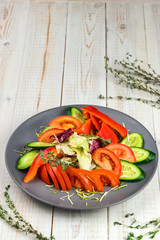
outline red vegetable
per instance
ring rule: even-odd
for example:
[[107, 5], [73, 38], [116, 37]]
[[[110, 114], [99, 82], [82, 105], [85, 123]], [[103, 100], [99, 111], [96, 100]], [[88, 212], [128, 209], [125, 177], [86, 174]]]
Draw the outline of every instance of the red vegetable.
[[122, 168], [121, 165], [121, 163], [118, 157], [111, 151], [105, 148], [99, 148], [95, 150], [92, 155], [92, 159], [94, 160], [97, 165], [104, 169], [112, 171], [115, 174], [119, 177], [120, 177]]
[[[27, 183], [35, 177], [40, 166], [46, 163], [44, 161], [42, 158], [41, 160], [40, 153], [34, 160], [31, 165], [28, 172], [23, 181], [26, 183]], [[54, 152], [55, 154], [56, 155], [57, 155], [56, 148], [54, 147], [50, 147], [48, 148], [44, 150], [43, 149], [44, 156], [48, 154], [50, 152]]]
[[62, 170], [62, 166], [60, 165], [57, 166], [57, 167], [63, 178], [65, 183], [68, 190], [71, 190], [72, 188], [71, 182], [65, 170]]
[[58, 189], [59, 191], [60, 188], [56, 177], [49, 163], [46, 163], [46, 168], [49, 175], [53, 183], [57, 190]]
[[91, 131], [94, 131], [94, 127], [92, 123], [91, 119], [88, 119], [82, 126], [80, 129], [76, 130], [77, 134], [91, 134]]
[[[112, 128], [116, 130], [123, 138], [127, 135], [127, 129], [125, 128], [117, 122], [115, 121], [111, 118], [105, 114], [99, 111], [95, 108], [91, 106], [86, 107], [85, 108], [83, 107], [81, 108], [82, 110], [87, 112], [92, 115], [93, 115], [98, 118], [100, 119], [107, 124]], [[92, 107], [92, 110], [88, 108], [88, 107]]]
[[134, 153], [131, 148], [125, 145], [120, 143], [115, 143], [117, 144], [110, 144], [105, 147], [107, 149], [108, 149], [116, 154], [118, 158], [123, 159], [121, 160], [125, 160], [129, 162], [136, 162], [136, 159]]
[[104, 186], [105, 184], [105, 186], [108, 185], [112, 187], [118, 186], [120, 183], [119, 178], [112, 172], [108, 170], [104, 169], [95, 169], [91, 171], [93, 174], [94, 172], [94, 174], [99, 176]]
[[38, 141], [41, 142], [45, 142], [52, 143], [54, 140], [55, 139], [54, 135], [55, 133], [55, 135], [64, 131], [64, 129], [52, 128], [54, 129], [50, 129], [41, 134], [38, 138]]
[[99, 121], [101, 121], [93, 115], [91, 115], [91, 119], [93, 124], [97, 130], [98, 132], [101, 128], [101, 125]]
[[85, 175], [81, 170], [82, 169], [71, 168], [73, 167], [68, 167], [67, 166], [66, 171], [69, 176], [69, 177], [73, 177], [78, 178], [80, 182], [81, 182], [83, 186], [86, 191], [92, 192], [93, 189], [92, 188], [93, 186], [91, 182]]
[[112, 141], [112, 143], [116, 143], [118, 142], [118, 138], [116, 134], [115, 133], [112, 128], [105, 123], [103, 122], [101, 126], [101, 128], [99, 132], [96, 134], [102, 138], [107, 139], [111, 139]]
[[44, 182], [49, 185], [50, 185], [50, 182], [48, 174], [46, 169], [46, 165], [42, 165], [39, 169], [38, 171], [39, 175], [43, 182]]
[[77, 129], [81, 127], [82, 125], [82, 124], [79, 119], [76, 118], [71, 116], [60, 116], [52, 120], [49, 124], [50, 125], [54, 127], [55, 128], [64, 129], [66, 130], [70, 128], [74, 130], [75, 129]]

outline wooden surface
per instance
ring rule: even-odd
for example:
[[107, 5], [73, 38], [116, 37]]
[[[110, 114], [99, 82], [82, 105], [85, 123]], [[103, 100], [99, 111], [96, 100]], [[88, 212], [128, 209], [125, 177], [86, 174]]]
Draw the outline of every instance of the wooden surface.
[[[4, 204], [3, 192], [6, 185], [11, 184], [11, 195], [16, 205], [25, 218], [31, 222], [33, 226], [48, 237], [52, 231], [57, 240], [98, 240], [122, 240], [126, 239], [127, 231], [125, 227], [114, 227], [113, 222], [118, 220], [124, 222], [124, 215], [129, 212], [134, 212], [140, 221], [150, 220], [160, 216], [160, 206], [159, 179], [158, 170], [149, 185], [139, 194], [133, 198], [119, 205], [94, 211], [69, 211], [51, 207], [36, 201], [20, 190], [10, 177], [5, 166], [4, 155], [6, 144], [10, 135], [18, 125], [31, 116], [37, 113], [50, 108], [63, 105], [80, 103], [107, 106], [123, 112], [135, 118], [143, 124], [151, 133], [160, 148], [160, 110], [154, 109], [141, 103], [112, 100], [107, 101], [98, 99], [99, 94], [114, 96], [118, 95], [131, 96], [148, 96], [140, 92], [130, 90], [118, 85], [113, 77], [109, 73], [106, 78], [104, 56], [109, 56], [111, 63], [115, 59], [122, 59], [126, 52], [131, 52], [133, 56], [150, 63], [160, 73], [160, 3], [149, 1], [145, 3], [123, 3], [107, 2], [85, 3], [81, 2], [37, 3], [33, 1], [11, 2], [1, 2], [0, 7], [0, 112], [0, 124], [1, 132], [0, 137], [1, 151], [0, 184], [0, 202]], [[0, 220], [0, 239], [17, 240], [34, 239], [12, 228]], [[154, 239], [160, 239], [160, 235]]]

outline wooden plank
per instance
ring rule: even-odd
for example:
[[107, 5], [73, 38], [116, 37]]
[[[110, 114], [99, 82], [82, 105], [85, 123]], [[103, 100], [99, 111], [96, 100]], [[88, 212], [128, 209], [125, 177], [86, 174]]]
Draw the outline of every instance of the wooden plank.
[[[107, 15], [106, 13], [107, 20], [107, 55], [109, 58], [112, 67], [115, 59], [123, 59], [126, 52], [130, 52], [133, 56], [143, 60], [147, 63], [147, 58], [146, 41], [144, 19], [143, 4], [107, 3]], [[157, 217], [160, 211], [159, 202], [159, 194], [157, 194], [158, 188], [158, 178], [157, 173], [151, 182], [140, 194], [129, 200], [117, 206], [111, 207], [109, 210], [109, 239], [122, 239], [127, 236], [127, 232], [126, 228], [122, 227], [113, 227], [113, 222], [118, 220], [122, 222], [127, 221], [124, 219], [124, 215], [129, 212], [134, 212], [139, 220], [145, 221], [147, 219], [149, 220]], [[108, 101], [108, 106], [115, 108], [130, 115], [138, 120], [150, 131], [153, 136], [155, 136], [154, 128], [153, 123], [153, 109], [149, 106], [145, 105], [141, 103], [129, 102], [114, 100]], [[121, 86], [117, 86], [117, 84], [114, 78], [111, 74], [108, 74], [107, 83], [107, 94], [113, 96], [122, 95], [127, 97], [131, 96], [132, 97], [145, 97], [148, 95], [137, 91], [131, 90]], [[145, 211], [145, 217], [143, 216]]]
[[[150, 63], [157, 73], [160, 74], [160, 34], [159, 36], [160, 30], [160, 5], [154, 4], [145, 4], [144, 7], [145, 18], [146, 36], [147, 49], [148, 59], [148, 63]], [[159, 134], [160, 130], [159, 122], [160, 110], [158, 110], [154, 108], [153, 111], [153, 117], [156, 142], [160, 153], [160, 138]], [[160, 172], [160, 165], [159, 167], [159, 174]]]
[[[7, 171], [5, 166], [4, 153], [7, 142], [11, 132], [12, 117], [13, 117], [17, 91], [18, 83], [19, 72], [20, 72], [26, 33], [26, 29], [30, 4], [26, 3], [2, 3], [1, 1], [0, 6], [0, 106], [1, 104], [0, 113], [0, 127], [1, 133], [0, 137], [1, 151], [2, 159], [1, 157], [0, 180], [0, 189], [1, 203], [4, 203], [3, 193], [4, 189], [7, 184], [11, 184], [12, 186], [11, 193], [13, 197], [14, 191], [16, 188]], [[17, 234], [15, 230], [12, 234], [12, 228], [2, 221], [1, 222], [0, 226], [1, 236], [2, 239], [16, 239]]]
[[[88, 3], [69, 3], [67, 33], [66, 51], [63, 89], [62, 104], [64, 105], [68, 104], [83, 103], [105, 105], [105, 103], [101, 102], [97, 97], [99, 92], [105, 95], [106, 91], [106, 85], [104, 65], [105, 45], [105, 6], [101, 3], [92, 4]], [[57, 239], [84, 239], [88, 240], [99, 239], [103, 240], [107, 239], [107, 209], [91, 211], [66, 211], [56, 208], [54, 212], [53, 227], [53, 231]], [[59, 231], [59, 228], [63, 229], [63, 231]]]
[[[20, 68], [18, 89], [17, 90], [16, 103], [14, 107], [14, 113], [12, 125], [12, 131], [23, 121], [32, 115], [40, 111], [56, 106], [60, 104], [62, 79], [64, 51], [66, 24], [66, 16], [67, 4], [56, 3], [54, 4], [36, 4], [32, 3], [30, 10], [29, 19], [27, 19], [27, 34], [25, 37], [25, 47], [23, 53], [23, 57]], [[12, 182], [12, 187], [11, 192], [14, 197], [15, 203], [18, 207], [19, 211], [23, 213], [23, 216], [31, 222], [33, 226], [45, 235], [49, 236], [51, 231], [52, 215], [52, 208], [33, 199], [24, 193]], [[3, 239], [26, 239], [25, 234], [21, 234], [7, 227], [7, 231], [3, 231]], [[3, 185], [7, 185], [9, 177], [4, 177], [6, 173], [2, 173]], [[13, 58], [14, 62], [17, 58]], [[21, 14], [25, 13], [22, 10]], [[28, 238], [33, 239], [33, 236]], [[18, 8], [19, 13], [21, 12]], [[22, 28], [23, 30], [23, 23]]]

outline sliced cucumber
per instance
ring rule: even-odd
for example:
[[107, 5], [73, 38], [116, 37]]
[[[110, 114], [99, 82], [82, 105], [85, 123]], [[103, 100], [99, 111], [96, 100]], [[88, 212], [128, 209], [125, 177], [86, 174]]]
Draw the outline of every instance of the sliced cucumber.
[[85, 122], [85, 118], [84, 120], [82, 112], [77, 108], [75, 107], [69, 107], [67, 110], [67, 114], [70, 116], [74, 117], [80, 120], [82, 124]]
[[32, 148], [39, 149], [47, 148], [53, 146], [55, 145], [51, 143], [41, 142], [31, 142], [27, 144], [27, 146]]
[[136, 133], [131, 133], [126, 136], [121, 142], [121, 143], [126, 145], [130, 147], [134, 146], [135, 147], [142, 147], [143, 145], [143, 138], [140, 134], [135, 132]]
[[120, 180], [127, 181], [140, 181], [144, 179], [145, 178], [145, 174], [143, 170], [134, 164], [123, 160], [120, 160], [122, 165], [122, 172], [120, 178]]
[[25, 169], [31, 166], [32, 163], [35, 158], [40, 152], [39, 150], [33, 150], [31, 151], [26, 153], [19, 158], [17, 166], [18, 169]]
[[136, 158], [136, 162], [134, 163], [143, 163], [152, 161], [155, 157], [156, 156], [154, 152], [150, 151], [149, 150], [138, 147], [131, 147], [131, 148], [133, 151]]
[[53, 127], [49, 125], [49, 126], [46, 127], [40, 132], [43, 133], [48, 130], [53, 128]]

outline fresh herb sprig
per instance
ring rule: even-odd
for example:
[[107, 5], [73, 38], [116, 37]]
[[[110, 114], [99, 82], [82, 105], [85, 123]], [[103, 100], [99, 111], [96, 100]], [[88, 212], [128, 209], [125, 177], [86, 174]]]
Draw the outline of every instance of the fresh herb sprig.
[[[108, 72], [112, 73], [115, 78], [116, 79], [117, 79], [119, 84], [123, 84], [127, 87], [132, 89], [136, 89], [144, 91], [153, 96], [157, 99], [154, 100], [150, 99], [139, 98], [125, 97], [121, 96], [113, 97], [111, 96], [106, 99], [134, 100], [148, 104], [159, 109], [160, 109], [160, 75], [152, 68], [150, 64], [146, 64], [141, 60], [135, 59], [133, 59], [131, 54], [127, 53], [125, 59], [121, 60], [115, 60], [114, 63], [115, 67], [110, 67], [109, 64], [109, 58], [106, 58], [106, 72]], [[99, 99], [105, 99], [104, 95], [99, 94]], [[141, 66], [145, 64], [149, 70], [147, 71]]]
[[70, 164], [66, 162], [62, 161], [56, 157], [54, 153], [52, 152], [48, 152], [45, 156], [42, 150], [40, 150], [40, 156], [43, 161], [44, 159], [45, 164], [46, 163], [48, 162], [51, 166], [55, 167], [59, 165], [63, 166], [62, 167], [63, 172]]
[[151, 227], [153, 229], [143, 234], [141, 234], [137, 236], [132, 232], [129, 233], [126, 240], [140, 240], [145, 238], [146, 237], [150, 237], [148, 238], [153, 239], [160, 231], [160, 218], [158, 218], [154, 220], [152, 220], [146, 223], [141, 223], [135, 218], [135, 214], [133, 213], [129, 213], [125, 215], [125, 218], [129, 218], [132, 217], [131, 222], [131, 224], [129, 225], [122, 223], [118, 222], [114, 222], [114, 225], [122, 225], [130, 229], [145, 229]]
[[12, 227], [13, 227], [22, 231], [23, 232], [24, 232], [27, 234], [31, 234], [35, 235], [36, 239], [41, 240], [55, 240], [55, 237], [52, 235], [48, 238], [44, 236], [35, 229], [33, 227], [30, 223], [23, 218], [16, 208], [14, 202], [12, 201], [10, 196], [8, 192], [10, 187], [10, 185], [6, 186], [4, 194], [5, 200], [6, 203], [8, 207], [12, 212], [12, 214], [10, 214], [0, 203], [0, 218], [1, 218]]

